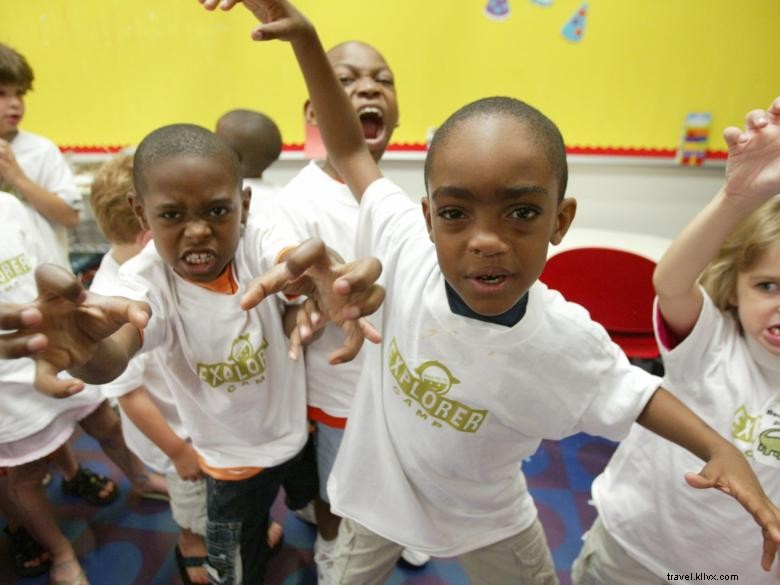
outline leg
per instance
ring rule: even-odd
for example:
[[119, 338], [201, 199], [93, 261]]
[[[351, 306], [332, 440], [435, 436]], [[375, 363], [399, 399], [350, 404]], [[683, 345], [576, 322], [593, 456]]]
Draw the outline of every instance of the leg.
[[166, 475], [166, 482], [169, 489], [171, 510], [174, 521], [180, 526], [181, 531], [178, 543], [177, 559], [181, 571], [186, 574], [191, 583], [202, 584], [208, 584], [208, 575], [205, 567], [207, 554], [205, 538], [207, 521], [206, 504], [206, 480], [191, 481], [183, 480], [175, 472]]
[[340, 525], [337, 544], [335, 565], [332, 578], [335, 585], [384, 585], [392, 573], [394, 567], [400, 556], [403, 547], [372, 532], [363, 526], [348, 519], [343, 519]]
[[162, 476], [149, 472], [137, 456], [130, 451], [125, 443], [121, 428], [121, 422], [115, 411], [109, 406], [107, 401], [103, 401], [97, 409], [79, 422], [83, 429], [100, 443], [101, 447], [108, 457], [123, 471], [130, 481], [134, 489], [141, 494], [167, 494], [167, 487]]
[[278, 492], [284, 470], [284, 465], [266, 469], [253, 477], [237, 481], [223, 481], [207, 477], [207, 501], [208, 521], [206, 538], [211, 582], [223, 585], [253, 585], [262, 583], [269, 554], [267, 535], [270, 508]]
[[46, 496], [42, 480], [47, 471], [47, 464], [43, 459], [8, 469], [8, 488], [13, 493], [24, 524], [35, 539], [50, 553], [52, 561], [51, 578], [54, 583], [59, 580], [76, 581], [83, 572], [71, 544], [59, 529], [54, 512]]
[[572, 568], [572, 581], [574, 585], [618, 585], [629, 582], [636, 585], [660, 585], [668, 582], [662, 578], [656, 576], [626, 553], [622, 546], [609, 534], [600, 517], [597, 517], [589, 531], [585, 534], [583, 546]]
[[549, 547], [540, 522], [536, 519], [530, 527], [515, 535], [493, 544], [459, 556], [459, 560], [473, 585], [504, 585], [508, 583], [519, 585], [558, 585], [558, 580]]
[[8, 481], [6, 475], [0, 475], [0, 515], [6, 519], [7, 524], [5, 531], [11, 541], [10, 550], [14, 559], [15, 571], [22, 577], [33, 577], [48, 571], [51, 565], [51, 560], [49, 554], [28, 532], [23, 524], [23, 514], [8, 490]]

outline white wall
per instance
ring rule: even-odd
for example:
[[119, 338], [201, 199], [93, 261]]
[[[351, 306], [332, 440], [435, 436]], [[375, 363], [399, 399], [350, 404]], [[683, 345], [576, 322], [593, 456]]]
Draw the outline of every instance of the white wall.
[[[570, 178], [567, 196], [578, 199], [578, 211], [574, 226], [578, 228], [612, 229], [674, 238], [686, 223], [713, 197], [723, 180], [724, 170], [722, 163], [711, 163], [701, 168], [681, 167], [668, 160], [659, 161], [618, 157], [573, 156], [569, 158]], [[419, 154], [388, 153], [382, 163], [383, 171], [416, 199], [425, 194], [422, 178], [423, 157]], [[267, 171], [268, 179], [283, 185], [306, 163], [297, 152], [285, 155]]]

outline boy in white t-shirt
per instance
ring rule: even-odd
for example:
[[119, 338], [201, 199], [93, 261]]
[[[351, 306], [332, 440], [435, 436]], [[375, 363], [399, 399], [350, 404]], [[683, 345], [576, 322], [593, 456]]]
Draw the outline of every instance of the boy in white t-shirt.
[[[554, 565], [520, 468], [521, 460], [534, 452], [543, 438], [557, 439], [582, 430], [620, 440], [635, 421], [680, 444], [708, 462], [700, 473], [687, 479], [698, 487], [716, 487], [737, 497], [764, 529], [765, 563], [780, 541], [780, 511], [770, 503], [742, 455], [659, 385], [658, 379], [633, 366], [584, 310], [538, 282], [550, 243], [559, 244], [574, 216], [576, 203], [564, 197], [567, 174], [564, 143], [556, 126], [535, 109], [511, 98], [488, 98], [463, 107], [438, 129], [426, 162], [427, 197], [421, 202], [425, 223], [406, 194], [382, 176], [366, 147], [354, 110], [333, 74], [313, 26], [289, 2], [246, 0], [242, 3], [265, 22], [252, 33], [255, 39], [289, 38], [299, 61], [330, 158], [361, 203], [357, 250], [371, 250], [382, 259], [388, 295], [382, 313], [383, 344], [368, 350], [367, 362], [328, 489], [335, 512], [344, 516], [340, 529], [335, 583], [361, 585], [384, 583], [404, 545], [436, 555], [459, 557], [473, 583], [504, 585], [508, 583], [557, 584]], [[227, 10], [236, 2], [224, 0], [221, 6]]]
[[280, 157], [282, 149], [282, 139], [278, 127], [270, 117], [260, 112], [243, 109], [236, 109], [228, 112], [219, 118], [216, 125], [215, 133], [226, 142], [237, 153], [245, 187], [250, 187], [252, 191], [250, 213], [255, 214], [267, 212], [271, 203], [282, 188], [263, 177], [264, 172]]
[[[317, 467], [320, 481], [319, 497], [315, 505], [318, 532], [314, 558], [317, 565], [319, 583], [326, 584], [333, 564], [335, 544], [340, 518], [331, 512], [326, 486], [341, 441], [364, 361], [362, 352], [352, 361], [335, 368], [330, 365], [329, 356], [340, 345], [340, 331], [330, 323], [318, 339], [310, 343], [306, 349], [307, 402], [309, 419], [316, 424]], [[315, 237], [325, 240], [344, 259], [354, 259], [359, 205], [328, 158], [321, 165], [313, 160], [287, 184], [275, 201], [276, 207], [300, 238]], [[398, 124], [399, 114], [394, 75], [383, 56], [373, 46], [357, 41], [348, 41], [335, 46], [328, 51], [328, 58], [361, 121], [366, 146], [377, 162], [381, 159]], [[405, 548], [401, 558], [415, 566], [421, 566], [429, 560], [429, 556]], [[303, 107], [308, 125], [316, 125], [318, 119], [308, 99]]]
[[[303, 364], [289, 360], [278, 298], [270, 295], [284, 288], [287, 293], [314, 293], [326, 316], [343, 323], [349, 334], [340, 356], [349, 360], [358, 350], [363, 338], [358, 317], [377, 309], [384, 292], [375, 284], [381, 268], [373, 258], [345, 264], [333, 264], [322, 242], [310, 241], [298, 246], [281, 228], [262, 223], [260, 218], [248, 219], [249, 189], [242, 190], [236, 154], [210, 131], [191, 124], [179, 124], [156, 129], [141, 142], [135, 153], [133, 207], [143, 228], [151, 230], [154, 240], [138, 255], [125, 263], [119, 271], [123, 284], [115, 290], [142, 301], [136, 302], [88, 293], [81, 304], [67, 305], [56, 298], [37, 303], [48, 322], [49, 347], [37, 357], [40, 390], [51, 393], [76, 391], [84, 383], [78, 380], [58, 380], [50, 374], [64, 368], [91, 383], [107, 383], [118, 376], [138, 349], [163, 351], [167, 362], [162, 372], [207, 479], [208, 519], [207, 533], [208, 567], [212, 580], [224, 583], [262, 583], [268, 552], [266, 533], [271, 504], [307, 440]], [[287, 493], [304, 505], [316, 491], [305, 485], [305, 493]], [[142, 338], [135, 326], [145, 326]]]
[[81, 201], [72, 173], [58, 148], [49, 139], [18, 129], [25, 112], [24, 96], [31, 89], [34, 76], [31, 68], [24, 57], [12, 48], [0, 43], [0, 190], [6, 190], [15, 194], [26, 204], [25, 208], [43, 241], [58, 252], [57, 261], [69, 269], [67, 230], [76, 226], [79, 220], [78, 211]]

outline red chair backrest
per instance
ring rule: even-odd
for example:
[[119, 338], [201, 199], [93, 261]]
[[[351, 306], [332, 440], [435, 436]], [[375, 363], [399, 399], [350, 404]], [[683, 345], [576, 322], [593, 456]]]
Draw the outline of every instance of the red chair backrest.
[[627, 251], [604, 248], [577, 248], [564, 251], [549, 258], [540, 279], [549, 287], [560, 291], [566, 299], [584, 306], [594, 320], [603, 325], [618, 344], [622, 345], [618, 339], [621, 336], [653, 336], [652, 309], [654, 294], [652, 279], [655, 263], [651, 260]]

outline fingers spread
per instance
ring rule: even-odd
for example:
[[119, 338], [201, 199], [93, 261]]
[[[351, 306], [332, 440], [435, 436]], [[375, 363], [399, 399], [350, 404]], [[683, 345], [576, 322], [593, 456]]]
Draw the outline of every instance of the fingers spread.
[[764, 110], [757, 109], [752, 111], [747, 114], [746, 119], [746, 129], [759, 129], [767, 125], [768, 121], [768, 118]]
[[33, 327], [39, 325], [42, 320], [42, 315], [38, 309], [29, 307], [22, 308], [15, 305], [6, 305], [0, 305], [0, 329], [9, 330], [21, 329], [23, 327]]
[[316, 264], [327, 265], [331, 264], [328, 256], [326, 247], [321, 240], [313, 239], [309, 239], [302, 243], [289, 253], [285, 261], [288, 270], [292, 276], [296, 278], [302, 275], [307, 269]]
[[747, 140], [747, 135], [743, 135], [740, 129], [733, 127], [729, 127], [724, 130], [723, 135], [728, 147], [731, 148]]
[[18, 334], [11, 334], [9, 335], [0, 336], [0, 358], [7, 359], [32, 356], [35, 353], [43, 350], [47, 345], [48, 341], [45, 335], [41, 334], [37, 334], [22, 336], [18, 336]]
[[341, 347], [329, 355], [329, 364], [336, 365], [350, 361], [358, 354], [362, 346], [364, 338], [360, 327], [356, 321], [347, 321], [340, 326], [345, 333], [345, 338]]
[[52, 264], [40, 264], [35, 271], [35, 278], [40, 296], [59, 296], [77, 304], [82, 302], [86, 298], [86, 294], [80, 281], [71, 273], [63, 267]]
[[35, 388], [42, 393], [55, 398], [66, 398], [83, 390], [85, 386], [83, 381], [76, 379], [61, 379], [57, 377], [58, 371], [50, 362], [43, 360], [36, 360]]
[[247, 291], [241, 299], [240, 304], [243, 310], [248, 310], [254, 307], [262, 301], [266, 297], [282, 290], [293, 278], [288, 269], [285, 262], [275, 266], [263, 275], [253, 280], [249, 285]]

